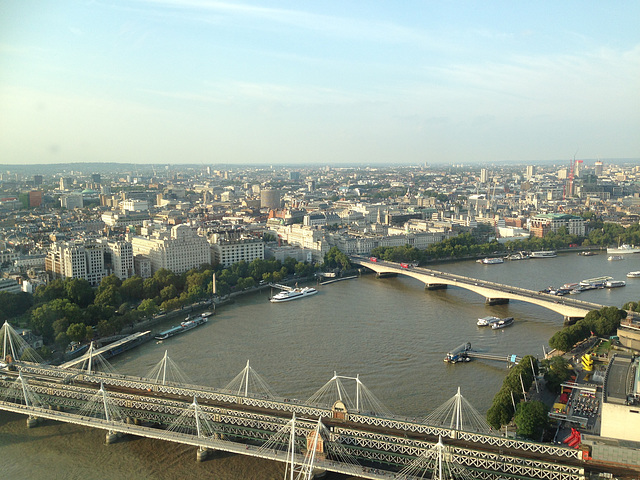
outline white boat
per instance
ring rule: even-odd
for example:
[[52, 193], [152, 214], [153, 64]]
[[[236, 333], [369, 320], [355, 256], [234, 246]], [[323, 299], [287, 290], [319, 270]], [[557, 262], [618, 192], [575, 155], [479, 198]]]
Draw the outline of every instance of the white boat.
[[270, 298], [271, 303], [276, 303], [289, 301], [306, 297], [318, 293], [318, 291], [311, 287], [304, 287], [302, 288], [298, 288], [287, 290], [282, 291]]
[[508, 317], [506, 318], [501, 319], [497, 322], [492, 324], [491, 327], [493, 329], [501, 329], [511, 325], [515, 322], [513, 317]]
[[504, 260], [501, 258], [486, 258], [482, 259], [482, 261], [483, 264], [499, 264], [504, 263]]
[[531, 252], [530, 258], [550, 258], [557, 257], [557, 252], [552, 250], [548, 250], [550, 251], [535, 251]]
[[625, 275], [629, 278], [640, 278], [640, 271], [635, 271], [631, 272], [630, 272]]
[[614, 278], [610, 276], [602, 276], [600, 277], [596, 277], [588, 279], [585, 279], [579, 282], [579, 286], [584, 287], [597, 287], [604, 286], [605, 282]]
[[640, 253], [640, 247], [636, 246], [632, 246], [627, 244], [623, 244], [616, 248], [615, 247], [611, 248], [607, 248], [607, 254], [627, 254]]
[[477, 324], [479, 326], [490, 326], [494, 323], [500, 322], [500, 318], [493, 316], [486, 316], [488, 317], [483, 317], [478, 319]]
[[608, 261], [615, 261], [624, 260], [624, 257], [621, 255], [611, 255], [608, 257]]
[[617, 280], [610, 280], [605, 283], [605, 287], [608, 288], [612, 288], [623, 287], [627, 284], [626, 283], [625, 281]]

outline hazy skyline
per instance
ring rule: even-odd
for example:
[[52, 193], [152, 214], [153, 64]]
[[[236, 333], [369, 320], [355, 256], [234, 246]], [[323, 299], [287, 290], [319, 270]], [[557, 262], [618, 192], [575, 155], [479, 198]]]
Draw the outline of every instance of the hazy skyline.
[[364, 2], [232, 2], [199, 0], [61, 1], [45, 2], [23, 0], [0, 3], [0, 165], [81, 162], [294, 164], [411, 163], [531, 162], [572, 157], [577, 150], [577, 158], [640, 158], [640, 2], [452, 2], [448, 1]]

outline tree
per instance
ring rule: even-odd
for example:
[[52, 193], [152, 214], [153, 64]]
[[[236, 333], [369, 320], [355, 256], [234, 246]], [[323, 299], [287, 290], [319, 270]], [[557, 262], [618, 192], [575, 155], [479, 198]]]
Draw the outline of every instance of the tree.
[[92, 338], [93, 334], [92, 328], [81, 323], [75, 323], [68, 326], [66, 334], [70, 340], [80, 342]]
[[178, 291], [175, 285], [171, 284], [163, 288], [160, 293], [160, 296], [163, 301], [169, 300], [174, 298], [178, 295]]
[[140, 304], [137, 309], [142, 316], [148, 317], [153, 315], [159, 311], [159, 309], [157, 305], [153, 299], [144, 299]]
[[68, 299], [82, 308], [85, 308], [94, 301], [94, 291], [87, 280], [79, 278], [71, 278], [65, 280], [64, 284], [66, 295]]
[[514, 417], [514, 421], [518, 428], [518, 434], [533, 440], [540, 440], [543, 432], [549, 423], [548, 413], [549, 409], [543, 402], [537, 401], [531, 401], [527, 402], [523, 402], [517, 405], [517, 409]]
[[119, 291], [119, 287], [115, 286], [115, 284], [111, 284], [103, 289], [99, 289], [94, 301], [94, 304], [108, 306], [114, 308], [114, 309], [120, 306], [122, 302], [122, 299]]
[[120, 290], [121, 294], [124, 300], [131, 301], [135, 301], [140, 300], [144, 298], [144, 281], [141, 277], [137, 275], [123, 281]]

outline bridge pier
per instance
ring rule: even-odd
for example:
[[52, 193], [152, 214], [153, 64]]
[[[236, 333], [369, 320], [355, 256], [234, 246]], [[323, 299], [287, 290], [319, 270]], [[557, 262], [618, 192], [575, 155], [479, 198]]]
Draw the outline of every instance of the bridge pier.
[[501, 305], [510, 303], [508, 298], [486, 298], [485, 304], [488, 305]]
[[203, 447], [199, 447], [196, 454], [196, 458], [197, 462], [201, 462], [205, 461], [211, 451], [207, 448]]
[[28, 416], [26, 423], [28, 428], [33, 428], [37, 426], [39, 424], [40, 420], [38, 417], [32, 416]]
[[112, 431], [108, 431], [105, 436], [105, 443], [108, 445], [115, 443], [118, 439], [120, 435], [119, 433]]
[[314, 468], [312, 475], [312, 479], [316, 480], [320, 480], [325, 478], [327, 473], [327, 471], [321, 468]]
[[383, 272], [379, 273], [376, 273], [376, 278], [380, 278], [397, 277], [398, 275], [398, 273], [390, 272]]
[[425, 285], [425, 289], [430, 291], [432, 290], [436, 290], [447, 289], [448, 285], [446, 284], [442, 284], [434, 283], [432, 284], [427, 284]]
[[565, 326], [572, 325], [578, 321], [579, 320], [583, 319], [585, 317], [578, 317], [564, 316], [564, 324]]

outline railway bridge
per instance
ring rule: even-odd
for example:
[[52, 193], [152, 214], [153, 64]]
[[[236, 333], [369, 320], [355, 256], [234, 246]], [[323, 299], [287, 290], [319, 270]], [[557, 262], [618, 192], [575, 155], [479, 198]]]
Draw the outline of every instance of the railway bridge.
[[391, 275], [402, 275], [414, 278], [425, 283], [425, 289], [434, 290], [451, 286], [468, 290], [485, 297], [487, 304], [502, 304], [507, 303], [511, 300], [526, 302], [547, 308], [563, 316], [566, 323], [571, 323], [578, 319], [583, 318], [589, 311], [602, 309], [604, 305], [579, 300], [572, 298], [558, 296], [494, 282], [453, 274], [431, 269], [404, 264], [390, 262], [358, 256], [350, 256], [351, 263], [363, 266], [375, 272], [380, 276]]
[[[241, 380], [230, 388], [219, 389], [124, 375], [61, 368], [18, 361], [0, 379], [0, 409], [26, 415], [28, 427], [36, 427], [43, 419], [64, 422], [105, 430], [107, 444], [116, 442], [121, 435], [133, 435], [197, 446], [197, 460], [203, 461], [209, 452], [217, 450], [283, 462], [289, 471], [296, 471], [299, 478], [311, 479], [322, 470], [370, 479], [424, 478], [425, 472], [434, 472], [442, 468], [449, 473], [446, 478], [582, 480], [586, 479], [582, 452], [567, 447], [507, 438], [491, 434], [480, 421], [471, 426], [465, 420], [478, 414], [463, 410], [459, 393], [440, 420], [407, 418], [391, 414], [380, 404], [373, 401], [359, 378], [336, 375], [313, 397], [306, 401], [278, 397], [246, 389], [253, 371], [249, 366], [237, 377]], [[355, 404], [343, 384], [348, 379], [356, 382]], [[325, 394], [332, 389], [337, 392], [332, 403]]]

